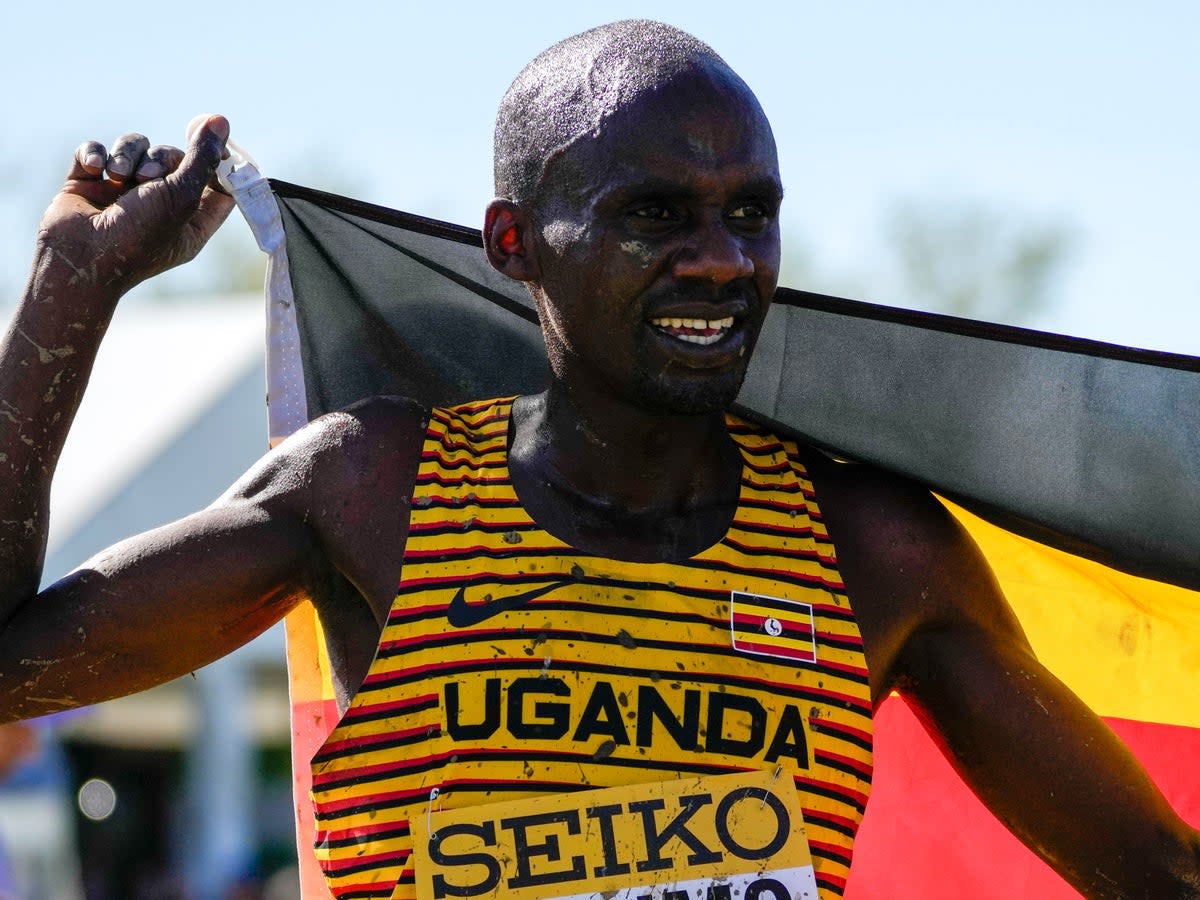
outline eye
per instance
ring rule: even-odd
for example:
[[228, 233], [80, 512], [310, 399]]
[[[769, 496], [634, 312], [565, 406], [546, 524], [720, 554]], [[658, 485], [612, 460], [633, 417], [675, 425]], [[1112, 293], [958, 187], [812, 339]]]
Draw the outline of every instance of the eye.
[[767, 218], [769, 214], [760, 204], [754, 203], [748, 203], [736, 207], [727, 213], [728, 218], [745, 221], [750, 220], [759, 220]]
[[660, 222], [666, 222], [673, 221], [677, 218], [677, 214], [669, 207], [663, 204], [651, 203], [634, 208], [629, 214], [637, 218]]

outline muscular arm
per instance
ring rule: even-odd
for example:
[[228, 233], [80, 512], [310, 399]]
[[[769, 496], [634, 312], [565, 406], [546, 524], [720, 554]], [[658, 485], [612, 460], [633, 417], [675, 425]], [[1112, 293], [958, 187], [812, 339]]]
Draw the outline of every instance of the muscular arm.
[[964, 779], [1005, 825], [1088, 898], [1200, 898], [1200, 842], [1195, 832], [1178, 818], [1126, 747], [1076, 696], [1038, 662], [1026, 644], [1000, 640], [969, 625], [922, 629], [905, 649], [906, 691], [925, 724]]
[[[169, 148], [148, 152], [144, 137], [121, 138], [107, 162], [93, 143], [81, 146], [66, 185], [45, 216], [29, 287], [0, 351], [0, 720], [20, 718], [134, 692], [196, 669], [255, 637], [305, 595], [318, 594], [336, 680], [343, 693], [356, 686], [372, 656], [400, 566], [410, 490], [421, 438], [421, 410], [403, 401], [377, 400], [321, 419], [271, 453], [208, 509], [114, 546], [39, 594], [52, 473], [115, 303], [137, 281], [193, 256], [229, 210], [230, 201], [206, 186], [223, 142], [223, 119], [202, 129], [186, 156]], [[328, 590], [334, 580], [350, 590]]]
[[877, 703], [893, 688], [903, 692], [962, 777], [1007, 827], [1086, 896], [1103, 898], [1200, 898], [1200, 836], [1177, 817], [1127, 749], [1082, 702], [1038, 662], [982, 555], [956, 521], [923, 489], [863, 467], [837, 467], [819, 463], [818, 491], [863, 630]]
[[[407, 504], [421, 438], [421, 410], [413, 403], [378, 398], [320, 419], [271, 452], [210, 507], [176, 522], [126, 540], [106, 550], [19, 607], [0, 636], [0, 719], [20, 718], [136, 692], [201, 667], [254, 638], [305, 597], [314, 596], [327, 634], [339, 693], [353, 692], [371, 660], [398, 575], [407, 523]], [[332, 578], [346, 579], [350, 592], [328, 590]]]
[[5, 718], [21, 718], [136, 692], [201, 667], [264, 631], [301, 597], [320, 572], [316, 535], [297, 512], [306, 499], [285, 489], [279, 470], [287, 464], [279, 458], [267, 461], [217, 503], [186, 518], [114, 545], [21, 605], [14, 611], [0, 636], [0, 710]]

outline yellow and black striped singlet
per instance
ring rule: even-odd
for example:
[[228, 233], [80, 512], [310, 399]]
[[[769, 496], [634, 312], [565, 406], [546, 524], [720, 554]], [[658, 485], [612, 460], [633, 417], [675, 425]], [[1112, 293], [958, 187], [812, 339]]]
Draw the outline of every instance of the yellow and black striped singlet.
[[506, 469], [510, 399], [434, 410], [423, 446], [400, 585], [373, 664], [353, 703], [312, 764], [318, 855], [335, 898], [414, 898], [409, 820], [437, 809], [513, 801], [550, 793], [760, 769], [794, 781], [803, 811], [821, 898], [841, 896], [871, 777], [871, 707], [861, 638], [837, 571], [835, 555], [795, 446], [731, 415], [727, 424], [744, 458], [740, 500], [733, 522], [723, 540], [681, 564], [614, 561], [573, 549], [535, 524], [518, 501]]

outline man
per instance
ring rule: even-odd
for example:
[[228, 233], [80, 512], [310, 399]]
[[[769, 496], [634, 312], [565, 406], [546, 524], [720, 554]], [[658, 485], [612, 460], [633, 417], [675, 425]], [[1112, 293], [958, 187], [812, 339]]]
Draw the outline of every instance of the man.
[[[750, 89], [707, 46], [667, 26], [627, 21], [577, 36], [545, 52], [514, 81], [497, 117], [496, 199], [487, 209], [483, 240], [493, 267], [527, 284], [541, 317], [552, 373], [544, 394], [429, 413], [400, 398], [376, 398], [319, 420], [269, 454], [208, 509], [115, 546], [38, 595], [50, 477], [115, 301], [135, 283], [194, 255], [228, 212], [230, 201], [207, 185], [229, 126], [211, 117], [184, 154], [132, 135], [111, 150], [85, 143], [40, 228], [33, 276], [0, 355], [0, 396], [7, 424], [0, 445], [0, 582], [7, 625], [0, 643], [0, 695], [11, 718], [141, 690], [201, 666], [259, 634], [304, 596], [316, 596], [345, 720], [316, 759], [314, 781], [326, 871], [338, 896], [408, 897], [430, 868], [454, 862], [447, 846], [411, 835], [434, 812], [577, 789], [758, 769], [796, 785], [822, 898], [840, 894], [869, 778], [869, 708], [897, 688], [914, 701], [968, 782], [1011, 829], [1089, 897], [1200, 897], [1200, 840], [1169, 808], [1116, 738], [1036, 660], [976, 548], [926, 490], [865, 466], [841, 465], [728, 417], [778, 275], [780, 182], [770, 127]], [[641, 798], [648, 852], [687, 849], [694, 864], [709, 859], [688, 823], [710, 794], [692, 795], [668, 824]], [[596, 878], [629, 869], [608, 843]], [[559, 854], [522, 831], [526, 856]], [[442, 881], [446, 894], [479, 886]]]

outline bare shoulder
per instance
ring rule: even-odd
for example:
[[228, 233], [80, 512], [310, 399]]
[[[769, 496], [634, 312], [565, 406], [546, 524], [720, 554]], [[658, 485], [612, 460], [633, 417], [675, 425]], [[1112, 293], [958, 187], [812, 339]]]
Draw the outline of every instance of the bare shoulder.
[[[961, 550], [961, 539], [965, 537], [955, 520], [927, 488], [907, 478], [865, 463], [836, 461], [809, 447], [805, 464], [811, 474], [824, 521], [828, 524], [842, 563], [864, 571], [879, 569], [879, 576], [908, 574], [928, 564], [930, 555], [942, 556], [941, 551]], [[848, 552], [853, 559], [841, 559]]]
[[[285, 440], [231, 487], [228, 497], [261, 497], [265, 492], [283, 502], [315, 503], [326, 493], [341, 494], [358, 491], [365, 485], [392, 481], [399, 473], [397, 462], [419, 453], [428, 412], [417, 402], [401, 397], [379, 396], [366, 399], [340, 410], [317, 418]], [[305, 509], [308, 516], [320, 513], [319, 509]]]
[[407, 532], [408, 510], [428, 413], [419, 403], [402, 397], [379, 395], [318, 418], [287, 439], [230, 490], [228, 497], [255, 497], [261, 505], [280, 504], [309, 524], [316, 534], [329, 564], [367, 600], [378, 620], [386, 613], [396, 582]]
[[837, 462], [810, 447], [801, 453], [810, 472], [822, 514], [838, 554], [839, 567], [862, 629], [872, 673], [873, 692], [892, 690], [905, 677], [905, 652], [918, 634], [937, 629], [967, 627], [980, 629], [1000, 640], [1024, 640], [1021, 629], [1004, 599], [990, 567], [968, 533], [928, 489], [914, 481], [866, 464]]
[[[361, 400], [340, 410], [321, 416], [287, 439], [279, 448], [294, 467], [330, 468], [330, 474], [353, 475], [353, 467], [384, 454], [402, 452], [407, 448], [420, 446], [428, 413], [418, 402], [398, 396], [376, 396]], [[345, 472], [334, 471], [339, 466], [345, 467]]]
[[398, 585], [408, 528], [409, 510], [428, 414], [420, 404], [403, 397], [378, 395], [316, 419], [278, 446], [226, 494], [226, 502], [250, 501], [270, 514], [278, 507], [286, 516], [303, 521], [315, 536], [321, 553], [316, 561], [312, 597], [321, 620], [338, 698], [345, 705], [367, 671]]

